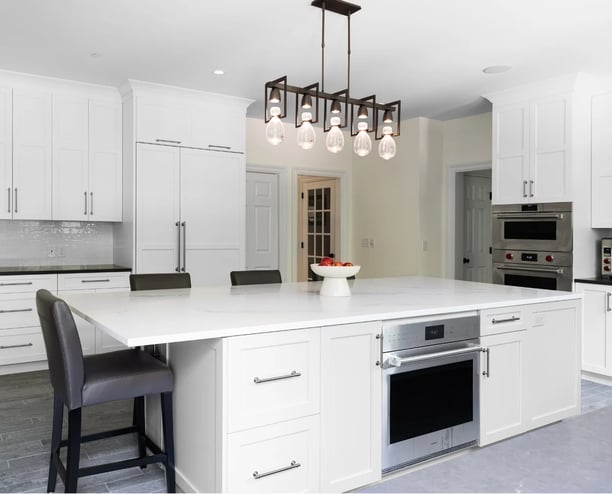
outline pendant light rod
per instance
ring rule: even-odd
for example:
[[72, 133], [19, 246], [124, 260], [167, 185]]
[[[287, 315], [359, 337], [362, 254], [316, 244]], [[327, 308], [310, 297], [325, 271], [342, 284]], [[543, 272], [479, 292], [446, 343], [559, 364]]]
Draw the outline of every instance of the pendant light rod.
[[325, 79], [324, 75], [325, 71], [324, 60], [325, 62], [325, 0], [323, 0], [321, 8], [322, 10], [322, 35], [321, 48], [322, 52], [321, 59], [321, 91], [324, 92], [325, 88], [324, 83]]
[[351, 16], [350, 12], [347, 16], [347, 24], [348, 28], [347, 30], [348, 34], [347, 51], [347, 94], [350, 95], [350, 79], [351, 57], [351, 34], [350, 25]]

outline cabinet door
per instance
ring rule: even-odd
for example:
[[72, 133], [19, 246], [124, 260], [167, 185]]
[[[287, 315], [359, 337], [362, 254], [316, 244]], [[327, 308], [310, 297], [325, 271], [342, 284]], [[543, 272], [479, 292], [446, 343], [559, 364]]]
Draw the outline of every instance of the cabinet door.
[[607, 93], [592, 97], [592, 224], [592, 228], [612, 228], [612, 191], [612, 93]]
[[243, 155], [188, 149], [181, 149], [181, 207], [182, 236], [184, 234], [184, 253], [183, 266], [192, 276], [194, 285], [229, 284], [229, 271], [244, 269], [244, 243], [245, 189], [246, 175]]
[[571, 301], [533, 305], [531, 323], [526, 335], [524, 371], [525, 379], [524, 387], [525, 397], [525, 423], [528, 430], [557, 421], [580, 413], [580, 325], [582, 317], [579, 302]]
[[240, 152], [244, 152], [246, 131], [245, 124], [245, 109], [221, 103], [193, 104], [192, 105], [190, 114], [191, 118], [191, 131], [192, 135], [191, 146], [203, 149]]
[[527, 101], [519, 103], [495, 107], [493, 111], [493, 132], [492, 203], [497, 204], [507, 204], [527, 202], [529, 198], [529, 180], [528, 176], [529, 166], [529, 107]]
[[151, 96], [138, 96], [136, 103], [136, 127], [137, 141], [157, 144], [180, 145], [189, 145], [190, 133], [190, 108], [186, 103], [176, 100]]
[[611, 311], [610, 300], [612, 296], [612, 288], [594, 284], [584, 284], [576, 283], [576, 291], [583, 293], [584, 315], [584, 323], [582, 335], [582, 370], [605, 375], [612, 375], [612, 340], [608, 335], [610, 316]]
[[83, 221], [88, 220], [88, 101], [86, 97], [54, 95], [53, 100], [53, 220]]
[[137, 211], [136, 266], [138, 273], [175, 272], [179, 266], [179, 200], [179, 148], [146, 144], [137, 144]]
[[12, 200], [12, 89], [7, 87], [0, 87], [0, 219], [11, 219], [13, 207]]
[[523, 405], [523, 371], [525, 330], [481, 337], [481, 346], [488, 350], [488, 354], [483, 354], [482, 369], [480, 385], [480, 436], [479, 445], [482, 446], [524, 432]]
[[121, 103], [104, 101], [89, 100], [89, 216], [92, 221], [122, 221], [122, 148]]
[[321, 328], [321, 439], [324, 446], [321, 450], [321, 491], [344, 492], [381, 479], [381, 392], [382, 380], [380, 364], [380, 321]]
[[52, 99], [50, 93], [41, 91], [21, 89], [14, 89], [13, 94], [13, 219], [50, 220], [52, 217]]
[[570, 98], [567, 94], [533, 101], [530, 108], [530, 144], [529, 199], [533, 202], [547, 202], [566, 201], [570, 200], [570, 177], [569, 173], [570, 155]]

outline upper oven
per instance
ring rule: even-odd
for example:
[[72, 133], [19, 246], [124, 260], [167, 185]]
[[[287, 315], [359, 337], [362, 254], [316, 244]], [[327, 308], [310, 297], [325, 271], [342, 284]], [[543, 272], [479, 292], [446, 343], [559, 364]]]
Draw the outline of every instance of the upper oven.
[[561, 252], [572, 252], [572, 205], [569, 201], [564, 203], [520, 204], [512, 205], [497, 205], [492, 207], [492, 237], [494, 249], [526, 251], [527, 250]]

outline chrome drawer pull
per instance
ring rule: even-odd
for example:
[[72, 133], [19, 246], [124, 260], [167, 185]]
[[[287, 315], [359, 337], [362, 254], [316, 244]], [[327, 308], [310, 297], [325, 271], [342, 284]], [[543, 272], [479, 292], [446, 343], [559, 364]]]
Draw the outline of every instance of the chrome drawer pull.
[[112, 280], [108, 279], [94, 279], [90, 280], [81, 280], [82, 283], [92, 283], [105, 282], [109, 282]]
[[0, 283], [0, 286], [21, 286], [32, 285], [32, 282], [14, 282], [10, 283]]
[[30, 308], [27, 308], [23, 309], [16, 309], [0, 310], [0, 314], [7, 313], [13, 313], [26, 312], [30, 312], [34, 309]]
[[166, 143], [177, 144], [177, 145], [181, 143], [181, 141], [174, 140], [160, 139], [156, 139], [156, 142], [161, 142]]
[[268, 382], [286, 379], [297, 377], [301, 376], [301, 373], [296, 371], [292, 371], [290, 374], [279, 376], [261, 379], [257, 377], [254, 378], [254, 383], [258, 384]]
[[520, 317], [516, 316], [512, 316], [511, 318], [503, 319], [497, 319], [493, 318], [491, 322], [493, 323], [491, 324], [498, 324], [503, 323], [512, 322], [520, 320]]
[[289, 470], [301, 467], [301, 464], [293, 460], [289, 466], [284, 467], [269, 471], [270, 472], [261, 473], [261, 475], [258, 471], [254, 471], [253, 474], [254, 479], [259, 479], [272, 475]]
[[8, 345], [2, 345], [0, 346], [0, 350], [7, 349], [25, 347], [30, 347], [34, 345], [32, 343], [28, 343], [26, 344]]

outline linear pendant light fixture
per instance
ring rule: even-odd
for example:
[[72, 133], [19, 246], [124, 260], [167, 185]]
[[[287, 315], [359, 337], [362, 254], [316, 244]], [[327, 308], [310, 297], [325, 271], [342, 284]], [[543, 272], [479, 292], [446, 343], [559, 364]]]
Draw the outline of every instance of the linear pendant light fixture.
[[[315, 145], [316, 135], [312, 124], [318, 123], [322, 106], [323, 131], [327, 134], [326, 147], [332, 154], [343, 150], [345, 139], [341, 129], [349, 127], [351, 137], [355, 137], [353, 144], [354, 152], [359, 156], [367, 156], [372, 148], [372, 142], [369, 134], [373, 133], [376, 141], [380, 141], [378, 149], [379, 156], [387, 160], [393, 158], [396, 153], [396, 145], [393, 137], [400, 136], [401, 100], [385, 104], [377, 103], [375, 95], [362, 98], [354, 98], [350, 95], [351, 15], [360, 10], [360, 6], [341, 0], [313, 0], [310, 5], [322, 9], [321, 81], [304, 87], [289, 85], [286, 76], [265, 83], [265, 108], [266, 138], [273, 145], [279, 145], [284, 139], [284, 126], [282, 120], [287, 117], [288, 93], [295, 94], [295, 127], [298, 128], [297, 139], [298, 145], [303, 149], [310, 149]], [[326, 10], [345, 16], [347, 20], [348, 45], [347, 56], [347, 85], [345, 89], [331, 93], [325, 91], [325, 18]]]

